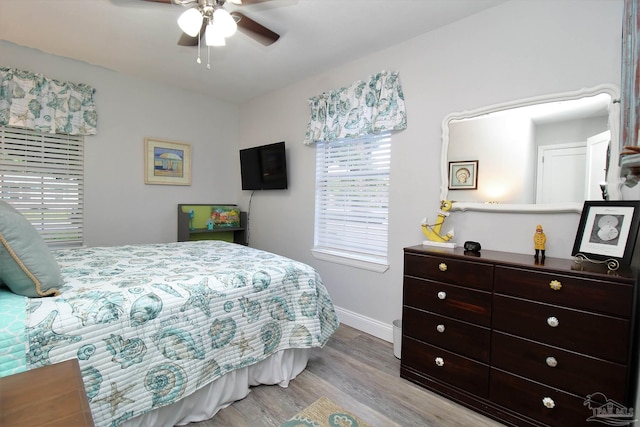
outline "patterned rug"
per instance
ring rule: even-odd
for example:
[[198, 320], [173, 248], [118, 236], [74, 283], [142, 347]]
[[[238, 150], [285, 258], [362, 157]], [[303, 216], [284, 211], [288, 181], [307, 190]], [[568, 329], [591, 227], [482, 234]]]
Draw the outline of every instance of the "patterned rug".
[[322, 397], [312, 404], [281, 425], [281, 427], [372, 427], [339, 406], [326, 397]]

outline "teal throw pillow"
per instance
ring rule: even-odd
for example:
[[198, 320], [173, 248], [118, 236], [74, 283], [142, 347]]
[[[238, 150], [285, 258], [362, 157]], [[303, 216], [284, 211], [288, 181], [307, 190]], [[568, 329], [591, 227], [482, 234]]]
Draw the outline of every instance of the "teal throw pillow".
[[4, 201], [0, 201], [0, 282], [5, 284], [11, 291], [17, 294], [29, 297], [40, 297], [59, 294], [58, 287], [62, 286], [63, 282], [59, 266], [46, 244], [37, 231], [22, 214]]

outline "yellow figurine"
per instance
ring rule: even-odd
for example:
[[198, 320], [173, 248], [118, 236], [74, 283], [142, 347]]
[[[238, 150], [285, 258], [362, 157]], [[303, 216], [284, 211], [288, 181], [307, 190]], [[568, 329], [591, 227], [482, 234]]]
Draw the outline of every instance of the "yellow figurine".
[[427, 244], [430, 242], [437, 244], [449, 246], [454, 246], [454, 243], [447, 243], [454, 235], [454, 230], [452, 229], [443, 235], [441, 233], [441, 229], [445, 219], [449, 215], [449, 211], [452, 206], [452, 201], [443, 200], [441, 203], [440, 210], [435, 223], [433, 224], [427, 224], [427, 218], [423, 219], [421, 226], [424, 235], [427, 237], [428, 241], [426, 241], [422, 244]]
[[546, 235], [544, 234], [542, 226], [539, 223], [536, 227], [536, 231], [533, 237], [535, 253], [535, 259], [538, 260], [540, 255], [542, 260], [546, 259], [545, 258], [545, 251]]

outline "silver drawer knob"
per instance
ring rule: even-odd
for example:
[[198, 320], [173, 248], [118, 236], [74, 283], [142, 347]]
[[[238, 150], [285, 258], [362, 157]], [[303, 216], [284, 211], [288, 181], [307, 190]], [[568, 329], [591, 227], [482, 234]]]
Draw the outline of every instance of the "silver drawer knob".
[[555, 403], [552, 398], [548, 397], [544, 397], [542, 400], [543, 405], [547, 408], [551, 409], [555, 407]]
[[559, 325], [559, 321], [556, 317], [552, 316], [547, 319], [547, 324], [552, 327], [556, 327]]
[[436, 328], [439, 333], [443, 333], [445, 330], [445, 325], [443, 324], [438, 324]]
[[440, 367], [444, 366], [444, 359], [441, 357], [436, 357], [435, 360], [436, 365]]
[[550, 367], [554, 368], [556, 367], [558, 363], [556, 359], [555, 358], [550, 356], [546, 358], [546, 364]]
[[441, 291], [437, 293], [437, 297], [442, 300], [446, 299], [446, 292], [442, 291]]

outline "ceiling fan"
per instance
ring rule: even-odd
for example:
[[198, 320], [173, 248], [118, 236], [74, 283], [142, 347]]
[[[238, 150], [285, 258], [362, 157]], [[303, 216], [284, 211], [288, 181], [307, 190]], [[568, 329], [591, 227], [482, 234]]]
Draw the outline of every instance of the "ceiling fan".
[[[178, 41], [178, 45], [185, 46], [198, 46], [201, 37], [205, 36], [205, 45], [210, 46], [221, 46], [225, 44], [224, 39], [234, 34], [236, 29], [264, 45], [268, 46], [276, 42], [280, 36], [273, 31], [243, 14], [236, 11], [228, 12], [224, 7], [226, 0], [144, 0], [152, 2], [181, 5], [189, 8], [179, 16], [178, 23], [183, 33]], [[265, 2], [270, 0], [228, 0], [235, 5], [246, 5]]]

